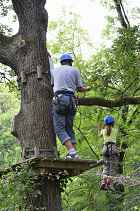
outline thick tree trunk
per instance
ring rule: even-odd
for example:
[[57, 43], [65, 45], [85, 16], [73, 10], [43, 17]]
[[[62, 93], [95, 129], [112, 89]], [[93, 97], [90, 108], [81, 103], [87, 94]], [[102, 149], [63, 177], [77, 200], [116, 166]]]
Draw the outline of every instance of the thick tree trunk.
[[[33, 156], [52, 157], [56, 157], [56, 148], [55, 137], [53, 129], [52, 118], [52, 91], [50, 82], [49, 71], [49, 67], [47, 58], [46, 41], [47, 22], [48, 18], [47, 13], [44, 7], [46, 0], [13, 0], [13, 6], [16, 13], [18, 17], [19, 23], [19, 33], [21, 37], [21, 41], [17, 53], [17, 72], [18, 80], [21, 86], [21, 108], [19, 113], [15, 116], [13, 124], [13, 133], [17, 138], [22, 147], [23, 151], [23, 157], [28, 158]], [[32, 200], [27, 200], [27, 206], [26, 210], [34, 210], [57, 211], [61, 211], [61, 200], [59, 182], [57, 181], [51, 181], [44, 177], [38, 182], [40, 183], [35, 184], [35, 188], [33, 192], [30, 196]], [[40, 194], [36, 194], [37, 191]]]
[[18, 115], [16, 115], [14, 125], [14, 132], [18, 139], [24, 150], [25, 155], [31, 151], [38, 154], [42, 154], [48, 156], [48, 153], [54, 155], [55, 149], [54, 151], [55, 140], [52, 123], [52, 117], [51, 113], [52, 105], [51, 106], [52, 98], [52, 93], [48, 71], [48, 66], [46, 46], [47, 15], [44, 6], [45, 1], [30, 0], [22, 1], [16, 0], [18, 1], [13, 1], [13, 5], [16, 12], [18, 16], [20, 28], [19, 33], [21, 36], [23, 43], [17, 52], [17, 59], [18, 79], [21, 83], [21, 109]]

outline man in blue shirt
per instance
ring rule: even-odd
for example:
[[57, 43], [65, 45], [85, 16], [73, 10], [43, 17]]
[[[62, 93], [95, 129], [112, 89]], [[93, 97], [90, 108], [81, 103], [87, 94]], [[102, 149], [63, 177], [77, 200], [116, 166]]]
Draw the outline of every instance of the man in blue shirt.
[[90, 90], [89, 89], [89, 88], [84, 86], [81, 80], [80, 71], [75, 68], [72, 65], [73, 60], [70, 54], [66, 53], [64, 53], [60, 58], [61, 67], [56, 68], [51, 71], [53, 88], [55, 97], [54, 96], [53, 111], [54, 111], [53, 116], [54, 126], [56, 134], [68, 151], [68, 153], [66, 157], [66, 159], [74, 159], [79, 158], [75, 148], [76, 142], [73, 126], [74, 117], [76, 112], [76, 100], [74, 95], [76, 91], [83, 92]]

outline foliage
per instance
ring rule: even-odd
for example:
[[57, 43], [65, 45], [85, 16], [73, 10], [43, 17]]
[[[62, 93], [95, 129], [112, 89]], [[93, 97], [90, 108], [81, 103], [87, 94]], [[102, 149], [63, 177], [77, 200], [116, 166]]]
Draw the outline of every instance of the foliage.
[[17, 98], [17, 94], [13, 92], [11, 93], [9, 92], [7, 87], [5, 85], [1, 85], [0, 88], [0, 165], [10, 165], [14, 163], [19, 159], [20, 155], [20, 148], [15, 139], [11, 134], [11, 121], [13, 117], [13, 116], [18, 110], [18, 108], [19, 102]]
[[[81, 27], [80, 22], [80, 15], [78, 15], [70, 11], [63, 11], [63, 13], [61, 17], [60, 15], [59, 21], [53, 21], [49, 22], [48, 31], [49, 40], [48, 45], [48, 49], [50, 49], [52, 53], [54, 61], [58, 61], [59, 56], [64, 52], [71, 52], [76, 59], [76, 63], [79, 65], [82, 64], [83, 56], [83, 52], [90, 51], [91, 48], [92, 50], [92, 44], [89, 40], [88, 34], [86, 30]], [[68, 16], [68, 17], [65, 21], [64, 18], [67, 14]]]
[[0, 180], [0, 202], [1, 200], [0, 206], [0, 210], [3, 211], [7, 210], [10, 211], [22, 210], [22, 211], [26, 210], [24, 201], [25, 202], [27, 195], [27, 193], [30, 193], [33, 188], [33, 180], [34, 176], [32, 171], [29, 167], [25, 166], [19, 167], [21, 166], [14, 168], [14, 171], [7, 174], [3, 174], [3, 175]]
[[[1, 18], [6, 17], [8, 14], [9, 16], [9, 12], [11, 11], [11, 2], [8, 0], [0, 0], [0, 14]], [[6, 33], [10, 34], [12, 32], [12, 28], [5, 24], [1, 23], [2, 22], [4, 21], [1, 21], [0, 24], [0, 33], [2, 33], [2, 34]]]
[[[139, 125], [139, 106], [133, 106], [125, 107], [120, 108], [110, 109], [96, 107], [90, 108], [78, 108], [75, 124], [75, 129], [78, 142], [78, 148], [81, 158], [92, 159], [96, 159], [95, 153], [100, 156], [102, 145], [102, 141], [98, 136], [98, 132], [102, 125], [103, 116], [107, 114], [112, 114], [117, 121], [116, 126], [120, 128], [119, 139], [120, 143], [127, 142], [128, 147], [124, 163], [124, 177], [132, 176], [132, 181], [127, 181], [125, 194], [121, 196], [113, 193], [107, 195], [99, 190], [100, 177], [101, 169], [99, 169], [99, 175], [96, 174], [97, 169], [87, 173], [79, 178], [75, 178], [72, 183], [69, 184], [63, 196], [64, 200], [64, 210], [68, 211], [71, 210], [82, 210], [86, 211], [101, 210], [138, 210], [140, 205], [138, 201], [139, 197], [139, 187], [135, 188], [139, 179], [140, 178], [133, 175], [136, 166], [136, 170], [138, 170], [139, 156], [138, 148], [139, 144], [139, 132], [140, 134]], [[76, 59], [75, 65], [81, 70], [82, 76], [85, 82], [92, 87], [92, 91], [88, 92], [88, 96], [96, 96], [105, 97], [106, 99], [115, 98], [126, 95], [131, 96], [140, 94], [139, 83], [139, 63], [140, 59], [139, 44], [139, 27], [133, 27], [126, 30], [118, 28], [111, 47], [108, 48], [104, 46], [87, 60], [83, 59], [83, 55], [80, 55], [80, 62]], [[63, 46], [61, 44], [60, 48], [55, 47], [55, 41], [50, 47], [52, 53], [58, 54], [60, 50]], [[61, 40], [65, 33], [65, 36], [69, 35], [68, 27], [66, 27], [66, 31], [63, 27], [63, 33]], [[66, 153], [60, 144], [59, 149], [61, 152], [62, 156]], [[75, 54], [75, 58], [79, 57], [79, 53], [78, 50]], [[65, 51], [69, 51], [69, 46], [65, 45]], [[76, 47], [73, 42], [73, 50]], [[114, 203], [109, 202], [110, 198]], [[57, 45], [59, 40], [57, 37]], [[132, 200], [136, 197], [137, 200]], [[79, 40], [82, 40], [81, 36]]]

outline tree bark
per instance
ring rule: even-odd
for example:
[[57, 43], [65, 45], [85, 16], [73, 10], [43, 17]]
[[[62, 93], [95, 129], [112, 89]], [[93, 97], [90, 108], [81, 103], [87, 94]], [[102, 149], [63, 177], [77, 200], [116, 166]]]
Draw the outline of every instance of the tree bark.
[[[54, 134], [52, 116], [52, 90], [50, 82], [49, 72], [49, 68], [47, 56], [46, 41], [46, 35], [48, 18], [47, 13], [44, 7], [46, 0], [12, 0], [13, 7], [18, 17], [19, 23], [19, 32], [21, 39], [20, 45], [18, 47], [16, 54], [17, 66], [16, 64], [17, 72], [17, 76], [21, 86], [21, 106], [20, 111], [15, 117], [13, 121], [13, 133], [17, 138], [23, 150], [23, 158], [29, 158], [33, 156], [52, 157], [57, 157], [55, 136]], [[35, 210], [56, 211], [62, 211], [61, 205], [60, 186], [59, 181], [52, 181], [48, 180], [44, 175], [39, 183], [35, 183], [35, 188], [31, 194], [29, 194], [31, 200], [27, 200], [26, 210], [35, 211]], [[37, 190], [39, 194], [35, 194]]]
[[54, 155], [55, 150], [53, 146], [56, 146], [55, 142], [55, 138], [53, 129], [52, 118], [52, 92], [49, 75], [48, 73], [49, 69], [47, 57], [46, 42], [47, 18], [47, 13], [44, 8], [45, 1], [43, 0], [40, 1], [36, 0], [13, 0], [13, 5], [14, 9], [17, 14], [19, 21], [19, 33], [21, 37], [22, 43], [17, 52], [17, 73], [18, 79], [21, 84], [21, 108], [19, 113], [15, 116], [14, 123], [14, 133], [25, 151], [29, 148], [35, 149], [36, 153], [43, 154], [48, 156], [48, 153]]

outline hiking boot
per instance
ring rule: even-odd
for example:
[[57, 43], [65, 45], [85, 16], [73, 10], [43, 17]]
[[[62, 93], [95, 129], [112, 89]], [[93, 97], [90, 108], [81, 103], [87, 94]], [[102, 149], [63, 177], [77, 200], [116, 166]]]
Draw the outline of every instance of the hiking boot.
[[64, 159], [76, 159], [74, 160], [79, 159], [80, 159], [79, 155], [77, 154], [72, 155], [68, 154], [67, 154]]

